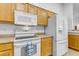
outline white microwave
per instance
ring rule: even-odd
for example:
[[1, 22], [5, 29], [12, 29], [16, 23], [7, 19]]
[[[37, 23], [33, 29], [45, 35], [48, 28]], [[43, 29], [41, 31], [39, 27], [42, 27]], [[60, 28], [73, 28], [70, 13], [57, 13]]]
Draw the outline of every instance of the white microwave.
[[22, 25], [37, 25], [37, 15], [34, 14], [21, 11], [15, 11], [15, 24]]

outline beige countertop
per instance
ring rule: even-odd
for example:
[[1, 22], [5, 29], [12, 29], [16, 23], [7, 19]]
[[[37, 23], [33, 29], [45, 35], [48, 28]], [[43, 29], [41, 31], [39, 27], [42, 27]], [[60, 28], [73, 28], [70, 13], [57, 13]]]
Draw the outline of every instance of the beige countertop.
[[79, 31], [71, 31], [67, 33], [70, 35], [79, 35]]
[[48, 37], [52, 37], [53, 36], [47, 35], [36, 35], [40, 38]]
[[14, 38], [14, 35], [0, 35], [0, 43], [2, 43], [13, 42]]

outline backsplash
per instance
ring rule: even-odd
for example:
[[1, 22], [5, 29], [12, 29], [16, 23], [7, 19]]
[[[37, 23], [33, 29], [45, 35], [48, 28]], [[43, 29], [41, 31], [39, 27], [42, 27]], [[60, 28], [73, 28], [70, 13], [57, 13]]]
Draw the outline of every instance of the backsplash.
[[22, 33], [20, 32], [29, 33], [44, 33], [44, 27], [40, 26], [32, 26], [30, 27], [26, 26], [26, 29], [28, 30], [23, 30], [23, 26], [16, 26], [16, 33], [19, 33], [17, 32]]
[[[32, 26], [30, 27], [26, 26], [25, 28], [22, 26], [16, 26], [9, 24], [0, 24], [0, 34], [9, 34], [20, 33], [24, 32], [22, 33], [44, 33], [44, 27], [40, 26]], [[15, 31], [16, 28], [16, 33]], [[24, 30], [25, 29], [27, 30]]]
[[14, 28], [15, 30], [14, 25], [8, 24], [0, 24], [0, 34], [14, 34]]

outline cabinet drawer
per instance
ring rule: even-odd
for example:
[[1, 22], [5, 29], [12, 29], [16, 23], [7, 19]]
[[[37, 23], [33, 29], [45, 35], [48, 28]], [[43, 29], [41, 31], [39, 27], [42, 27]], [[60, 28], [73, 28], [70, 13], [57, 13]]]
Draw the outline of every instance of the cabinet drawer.
[[13, 54], [12, 50], [6, 50], [8, 51], [4, 51], [0, 52], [0, 56], [13, 56]]
[[5, 43], [7, 44], [3, 43], [5, 44], [0, 44], [0, 51], [11, 49], [12, 49], [13, 45], [13, 43]]

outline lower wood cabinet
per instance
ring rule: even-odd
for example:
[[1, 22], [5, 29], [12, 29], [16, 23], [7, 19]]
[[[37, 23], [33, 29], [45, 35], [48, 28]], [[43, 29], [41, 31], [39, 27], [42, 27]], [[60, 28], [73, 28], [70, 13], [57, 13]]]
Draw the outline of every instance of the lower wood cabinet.
[[0, 56], [13, 56], [12, 50], [6, 50], [8, 51], [4, 51], [0, 52]]
[[11, 42], [7, 43], [1, 43], [0, 46], [0, 56], [13, 56], [14, 55], [13, 50], [14, 52], [13, 43]]
[[41, 41], [41, 56], [47, 56], [52, 55], [53, 51], [52, 53], [53, 48], [52, 50], [53, 45], [52, 41], [53, 43], [53, 41], [51, 37], [44, 37], [46, 38], [42, 38]]
[[69, 35], [68, 40], [68, 47], [71, 48], [78, 50], [79, 50], [79, 35]]

